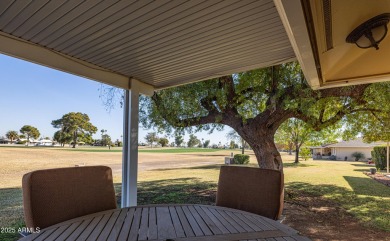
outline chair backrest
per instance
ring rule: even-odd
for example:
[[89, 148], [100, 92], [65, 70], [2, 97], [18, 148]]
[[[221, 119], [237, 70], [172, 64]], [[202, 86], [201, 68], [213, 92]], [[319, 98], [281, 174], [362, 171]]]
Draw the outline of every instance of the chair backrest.
[[283, 175], [280, 171], [248, 167], [230, 166], [222, 166], [220, 172], [217, 194], [216, 201], [216, 205], [226, 207], [237, 209], [257, 214], [276, 220], [279, 218], [283, 209], [284, 193], [284, 184]]
[[23, 193], [24, 213], [26, 226], [30, 228], [35, 228], [39, 227], [41, 229], [66, 220], [97, 212], [116, 208], [116, 201], [111, 168], [104, 166], [88, 166], [86, 167], [78, 167], [51, 169], [34, 171], [24, 175], [22, 182]]

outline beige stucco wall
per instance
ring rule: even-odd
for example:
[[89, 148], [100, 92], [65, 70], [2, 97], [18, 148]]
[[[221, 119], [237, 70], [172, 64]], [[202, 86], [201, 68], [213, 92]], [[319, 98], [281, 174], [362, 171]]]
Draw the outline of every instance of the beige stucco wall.
[[349, 161], [354, 161], [355, 159], [350, 155], [355, 152], [360, 152], [364, 154], [365, 156], [364, 160], [367, 160], [367, 158], [371, 158], [371, 152], [373, 149], [372, 147], [366, 148], [348, 147], [340, 147], [336, 148], [332, 148], [332, 154], [337, 156], [337, 160], [344, 160], [345, 156], [347, 156]]

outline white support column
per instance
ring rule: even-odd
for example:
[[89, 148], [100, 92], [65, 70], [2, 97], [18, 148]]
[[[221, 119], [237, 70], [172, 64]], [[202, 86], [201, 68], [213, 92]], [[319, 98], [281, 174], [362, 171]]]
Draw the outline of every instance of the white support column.
[[137, 80], [131, 82], [131, 90], [125, 90], [124, 106], [123, 149], [122, 177], [122, 207], [137, 206], [137, 185], [138, 163], [138, 136], [139, 114], [139, 103], [140, 85], [137, 84]]

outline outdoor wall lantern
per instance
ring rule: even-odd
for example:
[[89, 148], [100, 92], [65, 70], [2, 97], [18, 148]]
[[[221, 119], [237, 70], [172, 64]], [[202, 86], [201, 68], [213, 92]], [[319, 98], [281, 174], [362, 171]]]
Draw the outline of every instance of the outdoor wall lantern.
[[379, 44], [385, 37], [388, 31], [387, 26], [390, 20], [390, 13], [384, 13], [370, 19], [363, 23], [357, 27], [347, 36], [346, 41], [348, 43], [355, 43], [358, 47], [363, 49], [373, 47], [377, 50], [379, 49]]

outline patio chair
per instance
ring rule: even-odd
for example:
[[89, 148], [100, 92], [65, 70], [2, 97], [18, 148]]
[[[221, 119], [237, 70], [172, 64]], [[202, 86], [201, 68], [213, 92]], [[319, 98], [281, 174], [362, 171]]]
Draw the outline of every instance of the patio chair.
[[61, 168], [35, 171], [25, 174], [22, 181], [24, 211], [25, 223], [28, 228], [37, 228], [41, 229], [64, 221], [89, 214], [116, 208], [116, 201], [111, 168], [104, 166], [88, 166], [86, 167], [81, 167]]
[[231, 166], [222, 166], [220, 172], [216, 201], [216, 205], [219, 206], [237, 209], [257, 214], [276, 220], [280, 217], [283, 209], [284, 193], [284, 184], [283, 175], [280, 171], [247, 167]]

